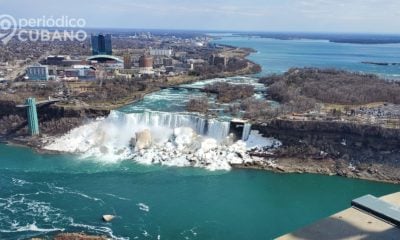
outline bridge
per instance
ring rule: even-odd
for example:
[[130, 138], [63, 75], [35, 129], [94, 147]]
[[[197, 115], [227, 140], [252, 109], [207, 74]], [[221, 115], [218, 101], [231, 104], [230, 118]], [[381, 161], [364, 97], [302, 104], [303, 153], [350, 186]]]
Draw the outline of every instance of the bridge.
[[[42, 106], [49, 105], [62, 101], [58, 99], [53, 99], [55, 100], [49, 100], [39, 101], [35, 103], [35, 105], [40, 107]], [[31, 105], [26, 104], [22, 104], [20, 105], [16, 105], [17, 108], [26, 108], [30, 106]]]
[[28, 127], [30, 135], [32, 136], [39, 135], [40, 133], [39, 128], [39, 124], [37, 112], [37, 106], [44, 106], [52, 104], [61, 101], [57, 99], [52, 100], [52, 99], [36, 102], [36, 98], [27, 98], [25, 104], [15, 106], [18, 108], [27, 108]]

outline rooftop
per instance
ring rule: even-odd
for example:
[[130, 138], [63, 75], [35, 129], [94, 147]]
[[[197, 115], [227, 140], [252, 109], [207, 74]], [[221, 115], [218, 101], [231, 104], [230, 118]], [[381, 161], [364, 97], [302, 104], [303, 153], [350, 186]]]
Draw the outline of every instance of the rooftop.
[[92, 56], [86, 59], [89, 61], [95, 60], [100, 61], [114, 61], [122, 63], [123, 61], [120, 59], [114, 56], [108, 55], [96, 55]]
[[[399, 239], [400, 233], [400, 228], [384, 220], [373, 215], [353, 207], [352, 207], [315, 223], [310, 226], [304, 228], [278, 238], [276, 239], [280, 240], [327, 239], [325, 240], [334, 239], [346, 239], [350, 240], [373, 239]], [[400, 205], [400, 192], [392, 194], [380, 198], [380, 199], [395, 206], [395, 210], [399, 211]]]

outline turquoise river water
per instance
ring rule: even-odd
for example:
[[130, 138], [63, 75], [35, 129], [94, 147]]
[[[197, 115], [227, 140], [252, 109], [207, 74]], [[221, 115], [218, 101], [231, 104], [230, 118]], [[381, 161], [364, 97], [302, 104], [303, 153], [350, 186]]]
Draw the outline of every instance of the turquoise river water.
[[[209, 171], [203, 169], [140, 165], [131, 160], [105, 161], [95, 157], [83, 157], [72, 154], [39, 154], [27, 148], [0, 145], [0, 239], [24, 239], [36, 236], [51, 235], [60, 232], [84, 232], [103, 235], [118, 239], [270, 239], [299, 228], [348, 207], [352, 199], [366, 194], [383, 195], [400, 190], [400, 185], [309, 174], [282, 174], [253, 170]], [[394, 77], [400, 74], [398, 67], [383, 67], [361, 64], [362, 61], [400, 62], [400, 45], [349, 45], [307, 40], [297, 41], [287, 41], [253, 38], [223, 38], [217, 42], [233, 45], [251, 47], [257, 50], [250, 58], [263, 65], [264, 73], [279, 73], [293, 66], [335, 67], [349, 70], [376, 73], [389, 77]], [[165, 90], [150, 96], [140, 103], [122, 109], [128, 113], [146, 110], [169, 111], [182, 111], [183, 102], [187, 100], [184, 96], [192, 94], [183, 90]], [[109, 223], [101, 222], [102, 214], [113, 214], [118, 217]], [[232, 78], [231, 81], [241, 81], [245, 78]]]

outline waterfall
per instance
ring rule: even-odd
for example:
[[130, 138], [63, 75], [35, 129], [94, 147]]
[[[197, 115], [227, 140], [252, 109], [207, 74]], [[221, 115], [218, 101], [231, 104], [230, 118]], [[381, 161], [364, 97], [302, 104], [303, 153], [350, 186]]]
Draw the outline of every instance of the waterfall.
[[245, 123], [243, 129], [242, 139], [243, 141], [247, 141], [250, 135], [251, 131], [251, 129], [252, 125], [248, 123]]
[[212, 119], [207, 121], [207, 132], [204, 134], [203, 135], [213, 138], [217, 140], [221, 140], [225, 138], [229, 135], [230, 127], [230, 122], [222, 122], [215, 120]]
[[223, 141], [229, 134], [230, 123], [219, 121], [215, 119], [206, 119], [199, 116], [187, 114], [180, 114], [164, 112], [126, 113], [118, 111], [111, 111], [110, 115], [106, 118], [91, 122], [75, 129], [45, 147], [45, 149], [50, 150], [69, 152], [87, 153], [88, 155], [103, 156], [108, 154], [111, 160], [117, 155], [124, 159], [132, 153], [130, 147], [132, 138], [135, 138], [137, 132], [140, 132], [146, 129], [150, 130], [154, 143], [166, 143], [172, 136], [175, 128], [191, 128], [197, 134], [213, 139], [217, 142]]
[[[169, 166], [191, 166], [202, 167], [212, 170], [227, 170], [231, 168], [231, 164], [240, 164], [253, 161], [245, 151], [256, 147], [271, 146], [275, 141], [264, 138], [260, 135], [250, 133], [251, 125], [246, 123], [241, 129], [243, 141], [239, 141], [232, 143], [225, 141], [230, 131], [231, 122], [223, 122], [216, 119], [207, 119], [194, 115], [162, 112], [126, 113], [118, 111], [112, 111], [108, 117], [103, 119], [97, 119], [72, 130], [67, 134], [56, 139], [43, 148], [47, 150], [78, 153], [84, 158], [94, 159], [106, 163], [113, 163], [117, 161], [131, 159], [143, 164], [161, 164]], [[150, 137], [150, 145], [141, 149], [136, 149], [136, 134], [146, 129]]]
[[117, 111], [112, 111], [110, 116], [105, 120], [109, 122], [118, 123], [122, 125], [129, 126], [133, 129], [148, 128], [167, 128], [172, 129], [182, 127], [189, 127], [196, 131], [198, 134], [216, 139], [217, 140], [222, 140], [227, 137], [229, 133], [230, 123], [228, 122], [224, 122], [213, 119], [206, 119], [199, 116], [186, 114], [180, 114], [164, 112], [155, 112], [133, 113], [125, 113]]

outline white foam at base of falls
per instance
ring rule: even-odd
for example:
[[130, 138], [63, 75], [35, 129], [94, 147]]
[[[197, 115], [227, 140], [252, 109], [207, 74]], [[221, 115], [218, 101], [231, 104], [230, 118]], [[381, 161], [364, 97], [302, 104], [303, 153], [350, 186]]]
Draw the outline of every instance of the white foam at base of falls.
[[[229, 122], [222, 122], [214, 119], [209, 121], [198, 116], [168, 113], [151, 112], [127, 114], [120, 112], [114, 111], [106, 118], [97, 120], [72, 130], [67, 134], [53, 141], [44, 148], [49, 150], [82, 154], [82, 158], [94, 158], [106, 163], [129, 159], [132, 159], [141, 164], [159, 164], [169, 166], [185, 167], [189, 166], [205, 168], [211, 170], [229, 170], [232, 164], [240, 164], [253, 161], [251, 157], [247, 154], [247, 150], [256, 147], [272, 146], [274, 141], [263, 137], [255, 132], [251, 132], [246, 142], [241, 140], [234, 142], [229, 136]], [[131, 144], [137, 133], [147, 129], [151, 131], [152, 145], [145, 149], [136, 150]]]

